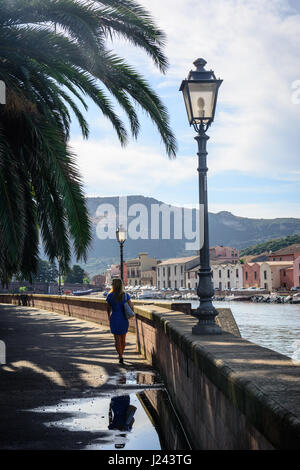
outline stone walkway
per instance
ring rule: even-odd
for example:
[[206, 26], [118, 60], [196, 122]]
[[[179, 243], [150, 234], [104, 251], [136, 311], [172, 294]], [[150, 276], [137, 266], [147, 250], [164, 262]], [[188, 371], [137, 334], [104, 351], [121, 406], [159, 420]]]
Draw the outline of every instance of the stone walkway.
[[28, 307], [22, 307], [0, 304], [0, 339], [6, 344], [6, 364], [0, 366], [0, 449], [47, 449], [74, 448], [74, 442], [81, 442], [82, 446], [91, 440], [91, 433], [87, 430], [80, 433], [45, 426], [45, 422], [53, 420], [51, 413], [33, 413], [34, 409], [52, 407], [56, 420], [62, 420], [66, 414], [60, 411], [60, 404], [63, 399], [79, 398], [98, 393], [110, 393], [119, 389], [122, 381], [115, 379], [135, 371], [153, 373], [151, 368], [136, 351], [135, 334], [127, 334], [127, 345], [124, 356], [125, 366], [119, 365], [112, 335], [107, 327]]

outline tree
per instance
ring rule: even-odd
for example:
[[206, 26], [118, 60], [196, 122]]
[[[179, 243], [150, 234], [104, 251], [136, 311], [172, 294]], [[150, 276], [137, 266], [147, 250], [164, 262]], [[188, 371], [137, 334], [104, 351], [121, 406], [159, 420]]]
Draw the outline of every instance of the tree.
[[79, 265], [74, 265], [71, 270], [68, 271], [65, 277], [64, 282], [67, 283], [78, 283], [83, 284], [83, 281], [85, 277], [86, 277], [85, 272]]
[[112, 123], [122, 145], [127, 142], [128, 136], [126, 128], [111, 104], [110, 93], [128, 116], [132, 137], [137, 138], [140, 126], [135, 105], [140, 105], [155, 123], [170, 157], [175, 156], [176, 144], [174, 136], [169, 126], [167, 111], [156, 94], [140, 74], [122, 59], [106, 48], [106, 39], [123, 36], [134, 45], [142, 48], [152, 59], [161, 72], [166, 72], [167, 61], [162, 51], [165, 36], [155, 25], [148, 12], [132, 0], [85, 0], [0, 0], [0, 78], [6, 85], [6, 104], [0, 106], [0, 278], [5, 284], [13, 274], [19, 271], [27, 279], [31, 280], [38, 267], [39, 234], [50, 262], [60, 255], [63, 272], [69, 268], [72, 242], [77, 260], [86, 258], [87, 249], [91, 240], [91, 228], [82, 187], [82, 182], [75, 163], [75, 157], [68, 145], [71, 118], [70, 109], [74, 113], [80, 125], [83, 136], [87, 139], [89, 131], [88, 124], [79, 105], [87, 110], [86, 97], [92, 100]]
[[33, 281], [36, 282], [45, 282], [49, 283], [52, 282], [56, 282], [56, 281], [58, 277], [58, 271], [56, 266], [55, 263], [51, 263], [45, 260], [43, 260], [39, 259], [38, 266], [37, 274], [33, 277]]

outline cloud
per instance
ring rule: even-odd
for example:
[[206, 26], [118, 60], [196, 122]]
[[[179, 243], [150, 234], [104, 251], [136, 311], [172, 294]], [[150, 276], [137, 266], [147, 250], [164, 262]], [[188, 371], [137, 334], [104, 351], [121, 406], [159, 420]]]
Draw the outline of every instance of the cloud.
[[114, 194], [123, 195], [134, 194], [153, 195], [158, 187], [171, 187], [188, 182], [191, 178], [195, 179], [197, 163], [194, 157], [184, 157], [172, 160], [151, 148], [135, 143], [130, 143], [125, 151], [119, 144], [107, 139], [94, 138], [87, 141], [77, 137], [71, 140], [70, 145], [77, 156], [77, 163], [81, 174], [86, 185], [86, 190], [89, 194], [93, 193], [110, 195]]

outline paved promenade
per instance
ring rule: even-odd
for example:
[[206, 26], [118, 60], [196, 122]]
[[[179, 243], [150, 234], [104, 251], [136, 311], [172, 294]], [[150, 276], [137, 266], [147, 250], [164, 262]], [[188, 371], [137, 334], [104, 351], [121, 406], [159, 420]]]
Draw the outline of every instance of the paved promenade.
[[[20, 307], [0, 304], [0, 339], [6, 343], [6, 365], [0, 365], [0, 449], [60, 449], [83, 448], [91, 441], [101, 437], [101, 433], [96, 434], [87, 427], [83, 431], [47, 426], [47, 422], [63, 420], [67, 416], [61, 405], [62, 400], [73, 399], [77, 402], [82, 398], [95, 395], [116, 392], [122, 387], [122, 375], [126, 383], [126, 375], [139, 371], [149, 374], [153, 371], [135, 350], [135, 334], [127, 334], [127, 347], [124, 354], [125, 366], [119, 365], [113, 337], [107, 327], [76, 319], [27, 307]], [[36, 412], [37, 409], [48, 412]]]

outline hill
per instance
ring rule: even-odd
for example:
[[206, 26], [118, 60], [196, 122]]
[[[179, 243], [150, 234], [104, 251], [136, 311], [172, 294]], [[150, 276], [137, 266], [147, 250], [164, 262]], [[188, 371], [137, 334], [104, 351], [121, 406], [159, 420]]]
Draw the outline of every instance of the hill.
[[[164, 238], [162, 231], [161, 220], [158, 232], [151, 216], [151, 208], [165, 204], [153, 198], [138, 196], [127, 196], [127, 205], [128, 213], [133, 215], [128, 215], [128, 225], [140, 230], [142, 238], [137, 236], [135, 240], [129, 237], [124, 246], [124, 259], [134, 258], [140, 252], [146, 252], [151, 256], [161, 259], [183, 256], [189, 256], [197, 252], [186, 249], [186, 243], [191, 241], [184, 235], [184, 226], [182, 230], [183, 236], [178, 238], [174, 230], [174, 220], [173, 211], [183, 210], [183, 208], [165, 205], [171, 211], [170, 228], [170, 237]], [[223, 211], [216, 214], [209, 212], [210, 246], [221, 245], [234, 247], [240, 249], [251, 247], [279, 238], [295, 235], [300, 236], [300, 219], [292, 218], [262, 219], [253, 219], [245, 217], [238, 217], [227, 211]], [[80, 265], [92, 275], [103, 272], [108, 265], [119, 262], [119, 246], [114, 237], [104, 239], [100, 239], [97, 233], [99, 229], [99, 223], [103, 218], [99, 213], [99, 207], [105, 207], [112, 208], [117, 218], [119, 213], [119, 197], [87, 197], [87, 204], [93, 225], [93, 241], [89, 251], [87, 263]], [[138, 216], [142, 213], [146, 213], [146, 222], [143, 227], [135, 227], [138, 223]], [[190, 209], [185, 212], [194, 216], [194, 221], [197, 215], [195, 209]], [[157, 238], [150, 237], [153, 232], [157, 232]]]
[[267, 252], [272, 251], [274, 252], [281, 249], [294, 244], [300, 243], [300, 235], [293, 235], [282, 238], [271, 240], [267, 242], [258, 244], [244, 249], [240, 252], [240, 256], [254, 255], [258, 255]]

